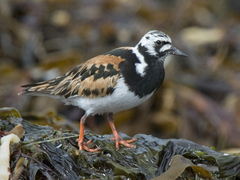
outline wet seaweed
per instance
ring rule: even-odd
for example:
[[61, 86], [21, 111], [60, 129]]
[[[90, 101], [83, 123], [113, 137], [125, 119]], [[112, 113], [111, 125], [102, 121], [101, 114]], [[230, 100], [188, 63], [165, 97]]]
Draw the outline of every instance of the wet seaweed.
[[[76, 140], [79, 132], [71, 131], [56, 130], [49, 126], [44, 126], [36, 125], [24, 120], [20, 117], [14, 115], [9, 110], [7, 116], [0, 115], [2, 119], [0, 122], [0, 127], [2, 131], [7, 131], [19, 124], [22, 124], [25, 133], [20, 143], [12, 144], [11, 149], [11, 160], [10, 164], [12, 176], [16, 178], [16, 169], [20, 169], [19, 179], [111, 179], [151, 179], [161, 175], [172, 167], [171, 160], [175, 157], [181, 155], [182, 157], [175, 162], [182, 163], [185, 168], [180, 169], [184, 171], [180, 177], [200, 177], [206, 175], [206, 170], [210, 173], [212, 177], [216, 179], [227, 178], [236, 178], [240, 173], [240, 158], [236, 155], [230, 155], [215, 151], [211, 148], [199, 145], [184, 139], [160, 139], [150, 135], [138, 134], [133, 137], [138, 140], [135, 142], [136, 148], [130, 148], [122, 147], [118, 150], [116, 150], [114, 141], [109, 140], [113, 135], [104, 135], [102, 136], [94, 134], [89, 131], [85, 131], [85, 141], [93, 140], [90, 146], [96, 146], [101, 148], [98, 152], [92, 153], [79, 150]], [[124, 139], [131, 139], [126, 135], [120, 132], [120, 137]], [[192, 163], [185, 163], [190, 160]]]

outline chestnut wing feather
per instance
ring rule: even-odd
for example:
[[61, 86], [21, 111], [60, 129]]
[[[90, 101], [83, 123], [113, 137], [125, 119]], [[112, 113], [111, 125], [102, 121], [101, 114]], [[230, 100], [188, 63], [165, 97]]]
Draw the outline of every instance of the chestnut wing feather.
[[35, 84], [22, 86], [27, 88], [23, 94], [36, 95], [43, 95], [56, 97], [63, 97], [67, 98], [73, 96], [79, 96], [91, 98], [99, 97], [103, 97], [109, 95], [113, 92], [119, 78], [119, 64], [125, 59], [111, 55], [101, 55], [96, 57], [89, 60], [70, 71], [63, 76], [58, 77], [52, 80], [42, 82]]

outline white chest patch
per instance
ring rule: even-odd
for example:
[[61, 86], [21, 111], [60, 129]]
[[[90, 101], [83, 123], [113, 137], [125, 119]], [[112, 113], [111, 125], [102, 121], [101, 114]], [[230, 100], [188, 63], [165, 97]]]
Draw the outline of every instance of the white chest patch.
[[153, 92], [150, 94], [144, 97], [140, 98], [130, 91], [129, 90], [125, 83], [123, 78], [120, 78], [116, 86], [114, 91], [111, 95], [99, 98], [90, 99], [85, 97], [85, 98], [77, 96], [69, 98], [64, 100], [65, 103], [80, 107], [86, 111], [86, 116], [91, 115], [107, 113], [114, 113], [129, 109], [137, 106], [141, 104], [152, 96]]
[[135, 63], [136, 68], [136, 72], [141, 76], [143, 77], [145, 74], [145, 68], [147, 67], [147, 63], [146, 63], [142, 54], [140, 54], [136, 48], [135, 46], [132, 50], [135, 54], [140, 62], [141, 63]]

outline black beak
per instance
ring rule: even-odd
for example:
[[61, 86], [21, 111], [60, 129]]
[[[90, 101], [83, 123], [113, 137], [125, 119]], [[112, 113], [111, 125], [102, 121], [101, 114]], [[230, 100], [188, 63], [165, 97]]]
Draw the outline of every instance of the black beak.
[[170, 50], [169, 49], [168, 54], [176, 55], [181, 56], [187, 57], [187, 55], [181, 51], [176, 48], [177, 47], [172, 46]]

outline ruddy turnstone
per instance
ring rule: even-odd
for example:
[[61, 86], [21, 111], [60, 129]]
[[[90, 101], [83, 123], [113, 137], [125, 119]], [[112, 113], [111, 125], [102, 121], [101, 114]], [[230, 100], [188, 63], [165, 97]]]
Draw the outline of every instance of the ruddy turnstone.
[[132, 148], [136, 146], [129, 144], [137, 139], [126, 140], [122, 140], [119, 136], [114, 124], [113, 117], [114, 113], [129, 109], [138, 106], [151, 97], [161, 85], [164, 79], [165, 74], [164, 67], [164, 60], [169, 55], [188, 56], [173, 46], [171, 39], [168, 35], [160, 31], [152, 30], [145, 34], [140, 41], [135, 47], [122, 47], [114, 49], [101, 55], [95, 57], [79, 65], [75, 68], [64, 75], [51, 80], [22, 86], [22, 87], [26, 88], [19, 94], [23, 94], [37, 96], [41, 95], [59, 99], [69, 105], [73, 105], [85, 110], [85, 114], [81, 117], [80, 124], [80, 129], [78, 141], [79, 149], [93, 152], [99, 149], [89, 149], [86, 145], [92, 141], [84, 142], [84, 124], [87, 117], [91, 115], [108, 113], [108, 121], [113, 133], [116, 144], [116, 148], [119, 149], [119, 144]]

